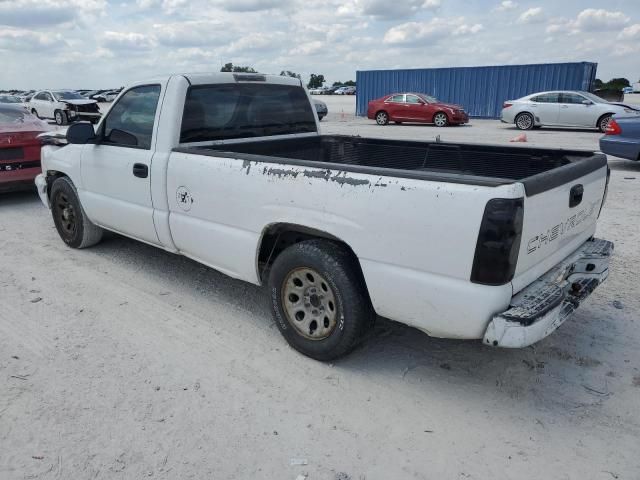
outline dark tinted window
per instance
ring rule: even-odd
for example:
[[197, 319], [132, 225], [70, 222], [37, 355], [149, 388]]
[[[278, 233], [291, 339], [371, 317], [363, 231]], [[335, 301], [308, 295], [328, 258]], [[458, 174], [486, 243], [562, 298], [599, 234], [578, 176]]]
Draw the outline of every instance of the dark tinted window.
[[250, 83], [252, 84], [221, 84], [191, 87], [187, 95], [183, 116], [180, 143], [191, 142], [305, 133], [317, 131], [313, 110], [304, 89], [297, 86]]
[[571, 93], [563, 93], [561, 103], [572, 104], [582, 104], [582, 102], [586, 100], [585, 98], [580, 95]]
[[389, 101], [399, 103], [404, 103], [404, 94], [400, 94], [402, 95], [398, 95], [392, 96], [389, 100]]
[[104, 143], [150, 149], [155, 117], [160, 91], [160, 85], [152, 85], [133, 88], [125, 93], [115, 105], [111, 108], [105, 121], [104, 132]]
[[544, 94], [536, 96], [531, 99], [533, 102], [544, 103], [558, 103], [559, 101], [559, 94], [557, 93], [547, 93], [549, 94]]
[[406, 97], [406, 101], [407, 103], [416, 104], [424, 103], [418, 96], [412, 95], [407, 95]]

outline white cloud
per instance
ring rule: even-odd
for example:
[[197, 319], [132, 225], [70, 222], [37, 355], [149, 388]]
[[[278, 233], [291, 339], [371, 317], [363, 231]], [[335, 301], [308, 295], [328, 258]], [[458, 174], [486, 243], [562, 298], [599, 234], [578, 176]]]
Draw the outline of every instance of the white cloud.
[[475, 34], [479, 32], [483, 29], [483, 25], [478, 23], [472, 24], [466, 22], [464, 17], [459, 17], [446, 19], [437, 17], [427, 22], [409, 22], [390, 28], [386, 33], [384, 37], [384, 43], [397, 45], [408, 44], [435, 44], [445, 39], [450, 36], [455, 36]]
[[543, 22], [545, 20], [545, 16], [542, 7], [534, 7], [528, 9], [519, 16], [517, 22], [521, 24], [534, 24]]
[[66, 46], [65, 42], [60, 34], [52, 35], [48, 35], [29, 30], [17, 28], [4, 28], [0, 30], [0, 50], [6, 50], [5, 56], [7, 52], [26, 51], [42, 51], [42, 49], [56, 49]]
[[147, 50], [153, 47], [157, 43], [153, 37], [144, 34], [133, 32], [125, 32], [107, 31], [102, 35], [101, 44], [104, 48], [112, 50]]
[[494, 9], [497, 11], [507, 11], [512, 10], [518, 7], [518, 5], [515, 1], [511, 0], [504, 0]]
[[363, 15], [372, 16], [381, 19], [391, 19], [406, 18], [414, 15], [422, 11], [434, 11], [440, 8], [441, 4], [441, 0], [404, 0], [391, 5], [388, 0], [347, 0], [340, 5], [337, 10], [338, 15], [350, 16], [359, 15]]
[[220, 45], [229, 41], [230, 37], [229, 26], [217, 21], [201, 20], [195, 21], [187, 21], [153, 25], [153, 32], [159, 43], [163, 45], [180, 48], [185, 47], [212, 45]]
[[622, 30], [618, 36], [619, 39], [626, 40], [640, 40], [640, 23], [638, 24], [634, 24], [627, 27]]
[[603, 9], [596, 9], [590, 8], [584, 10], [579, 13], [575, 21], [571, 24], [574, 29], [580, 31], [601, 31], [616, 30], [625, 26], [630, 21], [629, 17], [622, 12], [618, 11], [611, 11]]
[[87, 0], [86, 2], [79, 0], [73, 0], [62, 2], [51, 0], [14, 0], [8, 1], [4, 0], [0, 2], [0, 25], [22, 27], [38, 27], [63, 24], [79, 19], [88, 14], [100, 13], [105, 8], [105, 2], [101, 0]]

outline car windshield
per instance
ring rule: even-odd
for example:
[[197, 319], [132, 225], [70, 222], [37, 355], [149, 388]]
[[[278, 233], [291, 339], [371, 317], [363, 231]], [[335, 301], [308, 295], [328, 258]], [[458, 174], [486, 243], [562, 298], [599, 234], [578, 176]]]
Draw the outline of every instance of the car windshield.
[[54, 95], [57, 100], [76, 100], [80, 99], [84, 100], [85, 98], [76, 92], [70, 91], [57, 91], [53, 92]]
[[581, 92], [576, 92], [583, 96], [595, 103], [610, 103], [605, 100], [604, 99], [593, 94], [592, 93], [580, 91]]
[[21, 99], [15, 96], [0, 96], [0, 103], [8, 103], [10, 104], [21, 103]]
[[29, 120], [32, 116], [25, 110], [20, 108], [5, 106], [0, 106], [0, 125], [2, 124], [23, 123]]
[[434, 97], [424, 94], [419, 94], [418, 96], [428, 103], [437, 103], [440, 101]]

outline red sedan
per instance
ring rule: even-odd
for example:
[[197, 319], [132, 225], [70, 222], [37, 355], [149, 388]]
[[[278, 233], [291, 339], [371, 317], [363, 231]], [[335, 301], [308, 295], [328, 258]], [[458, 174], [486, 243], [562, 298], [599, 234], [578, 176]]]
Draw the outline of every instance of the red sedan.
[[37, 135], [49, 130], [48, 125], [31, 114], [20, 106], [15, 106], [8, 104], [0, 104], [0, 192], [19, 189], [34, 185], [34, 179], [41, 170], [40, 158], [41, 144]]
[[368, 102], [367, 118], [376, 120], [378, 125], [385, 125], [392, 121], [398, 124], [405, 122], [424, 123], [432, 123], [439, 127], [450, 125], [456, 125], [468, 123], [469, 119], [468, 115], [460, 105], [443, 103], [428, 95], [416, 93], [396, 93]]

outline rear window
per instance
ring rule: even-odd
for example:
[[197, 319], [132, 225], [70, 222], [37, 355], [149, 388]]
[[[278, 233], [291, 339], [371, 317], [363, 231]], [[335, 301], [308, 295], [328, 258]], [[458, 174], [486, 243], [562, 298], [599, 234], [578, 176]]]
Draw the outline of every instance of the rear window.
[[317, 131], [313, 110], [304, 89], [295, 85], [251, 84], [221, 84], [191, 87], [188, 92], [183, 114], [180, 143], [305, 133]]

